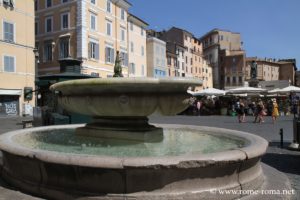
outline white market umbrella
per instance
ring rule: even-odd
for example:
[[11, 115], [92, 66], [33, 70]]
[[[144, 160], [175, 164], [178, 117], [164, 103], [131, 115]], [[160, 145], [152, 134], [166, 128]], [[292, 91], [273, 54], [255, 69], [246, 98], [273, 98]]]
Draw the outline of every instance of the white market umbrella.
[[213, 96], [211, 95], [217, 96], [221, 96], [225, 95], [226, 92], [223, 90], [221, 90], [213, 88], [209, 88], [199, 91], [191, 93], [194, 96]]
[[248, 87], [243, 87], [231, 89], [228, 90], [227, 93], [232, 94], [258, 94], [262, 92], [265, 92], [266, 90], [267, 89], [258, 88], [250, 87], [246, 86]]
[[279, 93], [281, 90], [280, 88], [275, 88], [277, 89], [269, 90], [268, 93], [273, 94]]
[[284, 88], [283, 88], [278, 92], [281, 93], [287, 93], [296, 92], [300, 92], [300, 87], [293, 86], [289, 86]]

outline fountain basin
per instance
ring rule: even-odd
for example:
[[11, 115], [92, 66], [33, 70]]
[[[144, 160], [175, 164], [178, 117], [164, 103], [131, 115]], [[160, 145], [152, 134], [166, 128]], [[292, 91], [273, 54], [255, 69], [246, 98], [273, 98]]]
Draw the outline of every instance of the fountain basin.
[[[98, 155], [73, 153], [60, 152], [57, 147], [55, 151], [31, 148], [16, 141], [17, 137], [36, 132], [40, 132], [65, 129], [77, 129], [84, 125], [67, 125], [20, 130], [5, 134], [0, 137], [0, 148], [3, 154], [3, 162], [2, 177], [11, 184], [26, 191], [50, 198], [61, 199], [89, 196], [97, 196], [104, 199], [110, 199], [130, 197], [138, 199], [166, 199], [175, 198], [193, 199], [203, 197], [216, 197], [210, 191], [214, 189], [258, 189], [263, 182], [263, 176], [260, 164], [260, 158], [265, 153], [268, 143], [263, 139], [257, 136], [242, 132], [217, 128], [175, 125], [159, 125], [164, 130], [181, 130], [196, 132], [206, 132], [215, 137], [223, 137], [242, 142], [235, 146], [209, 152], [193, 151], [186, 148], [178, 154], [144, 155], [110, 155], [98, 153]], [[192, 149], [198, 149], [194, 139], [183, 145]], [[239, 198], [233, 194], [229, 199]], [[185, 141], [183, 136], [178, 142]], [[169, 133], [163, 136], [168, 137]], [[190, 137], [187, 133], [186, 138]]]
[[178, 78], [124, 78], [107, 78], [103, 79], [95, 78], [96, 79], [76, 80], [66, 81], [54, 84], [49, 88], [60, 93], [58, 100], [60, 105], [69, 111], [86, 115], [97, 117], [140, 117], [148, 116], [155, 112], [161, 113], [163, 115], [175, 115], [188, 107], [187, 99], [191, 96], [187, 92], [187, 88], [201, 85], [202, 81], [196, 79]]

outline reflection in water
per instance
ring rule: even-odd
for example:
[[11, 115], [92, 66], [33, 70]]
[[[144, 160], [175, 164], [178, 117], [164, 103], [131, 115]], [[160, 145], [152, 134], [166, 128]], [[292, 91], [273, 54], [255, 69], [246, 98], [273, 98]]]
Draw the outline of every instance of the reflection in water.
[[200, 153], [205, 154], [240, 148], [244, 146], [245, 142], [241, 139], [213, 135], [208, 132], [200, 132], [196, 130], [184, 129], [164, 129], [164, 138], [161, 142], [153, 143], [146, 143], [127, 140], [110, 139], [86, 137], [82, 136], [77, 136], [74, 129], [60, 129], [62, 130], [57, 130], [37, 132], [27, 134], [17, 135], [13, 139], [21, 145], [29, 148], [68, 153], [79, 154], [102, 155], [120, 157], [137, 157], [145, 156], [143, 157], [156, 156], [175, 156], [189, 154], [198, 154]]

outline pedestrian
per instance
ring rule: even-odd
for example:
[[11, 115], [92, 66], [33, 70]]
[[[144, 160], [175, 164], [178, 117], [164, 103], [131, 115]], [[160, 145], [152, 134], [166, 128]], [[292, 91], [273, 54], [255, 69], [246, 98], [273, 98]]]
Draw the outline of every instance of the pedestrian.
[[265, 110], [265, 107], [263, 101], [262, 100], [257, 104], [259, 104], [259, 108], [260, 108], [258, 112], [259, 112], [258, 115], [259, 121], [257, 122], [262, 123], [264, 122], [264, 116], [268, 115], [267, 114]]
[[201, 101], [198, 100], [197, 103], [196, 108], [197, 106], [197, 115], [200, 116], [201, 105]]
[[272, 113], [272, 117], [273, 125], [277, 119], [278, 115], [279, 117], [278, 105], [276, 99], [275, 98], [271, 101], [273, 101]]
[[240, 102], [239, 110], [238, 117], [239, 123], [244, 123], [245, 121], [245, 106], [243, 102]]

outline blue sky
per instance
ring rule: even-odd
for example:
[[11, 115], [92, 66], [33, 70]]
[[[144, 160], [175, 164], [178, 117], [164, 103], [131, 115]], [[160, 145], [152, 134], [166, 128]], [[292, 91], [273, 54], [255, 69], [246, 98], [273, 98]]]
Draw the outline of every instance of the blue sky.
[[185, 29], [193, 33], [197, 38], [215, 28], [219, 28], [241, 33], [242, 40], [248, 57], [255, 56], [262, 58], [297, 58], [297, 67], [300, 67], [300, 0], [129, 0], [132, 5], [130, 12], [144, 20], [151, 26], [148, 27], [158, 31], [175, 26]]

